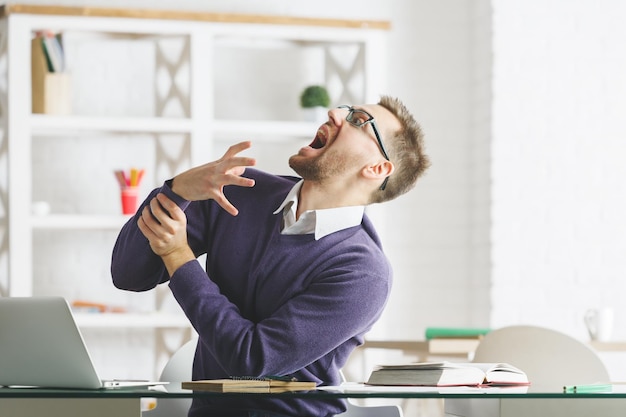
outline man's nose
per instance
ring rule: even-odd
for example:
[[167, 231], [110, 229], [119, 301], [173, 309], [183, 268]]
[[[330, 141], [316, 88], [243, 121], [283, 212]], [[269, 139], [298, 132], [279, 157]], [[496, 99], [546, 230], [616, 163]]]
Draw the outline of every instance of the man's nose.
[[335, 125], [340, 126], [345, 118], [346, 115], [348, 110], [347, 109], [337, 108], [331, 108], [333, 109], [329, 109], [328, 114], [329, 118]]

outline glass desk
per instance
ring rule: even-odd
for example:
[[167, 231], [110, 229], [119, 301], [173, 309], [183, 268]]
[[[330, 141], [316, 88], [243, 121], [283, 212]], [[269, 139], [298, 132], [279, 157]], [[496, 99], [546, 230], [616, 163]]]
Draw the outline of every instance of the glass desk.
[[243, 396], [250, 398], [260, 397], [321, 399], [336, 398], [444, 399], [446, 416], [483, 417], [562, 416], [587, 417], [591, 415], [606, 417], [623, 417], [626, 411], [626, 385], [614, 385], [611, 392], [599, 392], [574, 394], [559, 392], [535, 392], [531, 389], [524, 393], [518, 390], [469, 388], [455, 389], [418, 389], [390, 388], [380, 389], [354, 385], [338, 390], [325, 389], [321, 390], [277, 393], [228, 393], [196, 392], [180, 389], [178, 383], [168, 385], [168, 391], [142, 389], [74, 390], [27, 388], [0, 388], [0, 408], [2, 417], [29, 417], [43, 415], [50, 417], [92, 416], [97, 417], [141, 417], [140, 398], [182, 398], [191, 398], [201, 396], [215, 396], [225, 398], [235, 398]]

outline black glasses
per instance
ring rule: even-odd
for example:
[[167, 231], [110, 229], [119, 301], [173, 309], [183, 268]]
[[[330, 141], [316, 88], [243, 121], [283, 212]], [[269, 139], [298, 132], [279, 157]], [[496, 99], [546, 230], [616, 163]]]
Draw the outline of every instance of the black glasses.
[[[367, 123], [371, 125], [380, 149], [384, 157], [390, 162], [390, 159], [384, 145], [378, 130], [377, 125], [373, 116], [364, 110], [354, 108], [351, 106], [345, 105], [341, 105], [336, 108], [349, 110], [345, 120], [355, 127], [364, 127]], [[386, 177], [379, 190], [384, 190], [388, 181], [388, 177]]]

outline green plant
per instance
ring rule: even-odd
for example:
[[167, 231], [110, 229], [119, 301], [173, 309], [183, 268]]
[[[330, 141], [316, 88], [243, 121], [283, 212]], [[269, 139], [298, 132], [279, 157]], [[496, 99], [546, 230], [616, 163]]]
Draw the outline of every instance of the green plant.
[[308, 108], [320, 106], [323, 107], [330, 107], [330, 98], [328, 93], [325, 87], [318, 85], [313, 85], [305, 88], [302, 93], [300, 97], [300, 103], [303, 108]]

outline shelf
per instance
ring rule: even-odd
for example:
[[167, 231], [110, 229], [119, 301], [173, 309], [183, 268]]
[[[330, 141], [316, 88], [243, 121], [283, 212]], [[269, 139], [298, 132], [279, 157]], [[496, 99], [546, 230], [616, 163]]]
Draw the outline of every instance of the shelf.
[[187, 328], [191, 326], [187, 318], [181, 315], [155, 312], [149, 313], [74, 313], [75, 319], [79, 327], [84, 328]]
[[[66, 277], [64, 269], [54, 267], [54, 258], [36, 259], [35, 254], [56, 244], [50, 235], [63, 237], [79, 257], [83, 244], [95, 234], [115, 235], [131, 217], [114, 210], [99, 212], [97, 206], [81, 210], [81, 214], [71, 214], [71, 210], [32, 209], [37, 191], [44, 188], [51, 207], [77, 207], [74, 201], [82, 196], [55, 193], [55, 178], [77, 159], [81, 162], [116, 166], [134, 158], [129, 152], [121, 157], [116, 151], [133, 140], [133, 153], [148, 141], [153, 142], [146, 152], [147, 167], [160, 177], [171, 176], [218, 154], [224, 145], [234, 141], [249, 140], [266, 144], [268, 154], [285, 143], [296, 148], [310, 143], [322, 122], [300, 121], [298, 112], [282, 112], [279, 106], [274, 113], [250, 111], [267, 104], [257, 84], [270, 80], [259, 79], [258, 73], [275, 61], [274, 53], [285, 53], [285, 69], [291, 76], [277, 86], [292, 98], [305, 82], [334, 83], [334, 89], [351, 101], [372, 102], [383, 89], [384, 65], [371, 57], [382, 56], [388, 22], [147, 10], [13, 5], [0, 6], [1, 32], [7, 46], [2, 54], [6, 88], [0, 94], [10, 112], [4, 112], [0, 125], [0, 135], [4, 137], [6, 180], [0, 211], [7, 214], [7, 238], [0, 256], [14, 266], [0, 289], [10, 296], [29, 296], [38, 292], [41, 282], [33, 279], [35, 267], [49, 271], [48, 285], [70, 286], [92, 266], [88, 261], [77, 262]], [[77, 60], [72, 67], [73, 102], [82, 104], [74, 110], [83, 114], [32, 114], [32, 93], [43, 93], [42, 86], [33, 87], [33, 33], [43, 28], [65, 33]], [[77, 309], [78, 325], [85, 328], [190, 329], [189, 321], [182, 314], [153, 312], [137, 313], [92, 313]], [[235, 82], [251, 96], [242, 103], [236, 94], [232, 96], [220, 76], [236, 70], [229, 82]], [[125, 96], [109, 95], [106, 87], [110, 81]], [[90, 61], [90, 54], [99, 55], [102, 46], [104, 66]], [[130, 85], [134, 79], [145, 75], [149, 84]], [[50, 159], [37, 167], [38, 162], [45, 152], [50, 152]], [[153, 100], [152, 107], [135, 106], [144, 100]], [[229, 118], [257, 116], [263, 120], [238, 120]], [[108, 53], [122, 64], [109, 66]], [[270, 120], [273, 113], [293, 120]], [[91, 143], [69, 148], [84, 138]], [[155, 114], [184, 115], [180, 117], [159, 117]], [[244, 55], [244, 65], [232, 65]], [[315, 60], [314, 66], [304, 62], [304, 58]], [[102, 236], [93, 243], [104, 246]], [[102, 88], [89, 88], [102, 81]], [[255, 64], [258, 52], [261, 67]], [[112, 47], [121, 47], [119, 54]], [[146, 73], [152, 66], [154, 74]], [[153, 306], [136, 308], [150, 310]]]
[[36, 14], [58, 16], [69, 16], [123, 18], [169, 20], [182, 21], [183, 23], [196, 22], [241, 24], [283, 25], [320, 28], [318, 27], [337, 28], [390, 30], [390, 22], [381, 20], [363, 20], [290, 16], [230, 13], [220, 13], [165, 9], [139, 9], [69, 6], [60, 6], [17, 4], [8, 4], [0, 6], [0, 16], [7, 16], [11, 14]]
[[626, 341], [590, 341], [589, 344], [592, 348], [599, 352], [626, 352]]
[[191, 133], [193, 125], [192, 120], [183, 118], [137, 117], [133, 118], [129, 117], [99, 117], [77, 116], [62, 116], [39, 114], [33, 114], [30, 116], [32, 130], [35, 135], [60, 135], [70, 133], [94, 131], [99, 132], [121, 132], [144, 133]]
[[[39, 114], [31, 114], [31, 121], [32, 132], [36, 135], [62, 135], [80, 132], [119, 132], [142, 133], [182, 133], [187, 134], [192, 132], [193, 124], [190, 119], [184, 119], [149, 117], [139, 118], [119, 117], [62, 116]], [[211, 127], [214, 134], [225, 136], [239, 136], [244, 135], [264, 138], [287, 137], [309, 138], [314, 136], [321, 122], [290, 121], [260, 121], [238, 120], [215, 120]]]
[[48, 229], [89, 230], [119, 230], [128, 220], [132, 216], [114, 215], [79, 215], [57, 214], [40, 216], [31, 216], [31, 225], [33, 229], [39, 229], [44, 230]]
[[314, 137], [321, 123], [317, 122], [277, 121], [259, 121], [237, 120], [216, 120], [213, 125], [213, 131], [216, 135], [225, 136], [236, 136], [240, 137], [244, 134], [246, 137], [261, 138], [291, 137], [298, 138], [310, 138]]

